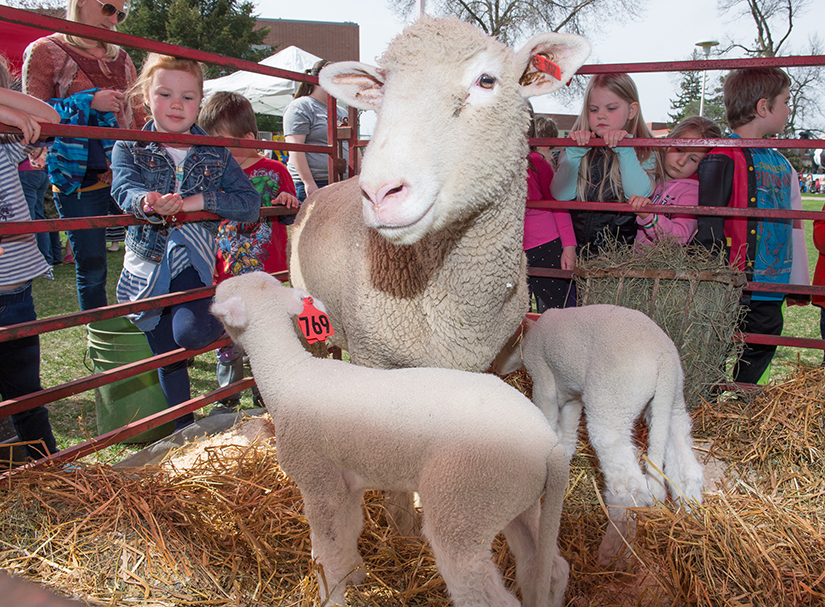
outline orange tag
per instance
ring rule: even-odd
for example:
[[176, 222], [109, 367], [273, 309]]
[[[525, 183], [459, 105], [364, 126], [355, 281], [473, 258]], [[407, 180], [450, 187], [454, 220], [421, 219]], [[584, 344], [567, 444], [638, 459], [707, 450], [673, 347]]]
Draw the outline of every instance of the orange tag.
[[561, 80], [561, 70], [559, 66], [542, 55], [535, 55], [533, 58], [533, 64], [537, 69], [546, 73], [558, 80]]
[[331, 326], [329, 318], [326, 314], [315, 308], [311, 297], [303, 298], [304, 306], [302, 313], [297, 318], [299, 327], [309, 343], [324, 342], [330, 335], [334, 334], [334, 330]]

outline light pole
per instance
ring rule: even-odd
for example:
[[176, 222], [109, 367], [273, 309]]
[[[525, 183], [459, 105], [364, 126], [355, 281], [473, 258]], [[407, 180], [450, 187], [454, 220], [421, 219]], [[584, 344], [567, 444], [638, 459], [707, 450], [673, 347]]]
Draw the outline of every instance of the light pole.
[[[709, 57], [712, 47], [719, 45], [718, 40], [700, 40], [694, 44], [700, 47], [703, 49], [704, 57], [706, 61]], [[706, 85], [706, 79], [707, 71], [703, 70], [702, 89], [700, 103], [700, 111], [699, 115], [703, 117]]]

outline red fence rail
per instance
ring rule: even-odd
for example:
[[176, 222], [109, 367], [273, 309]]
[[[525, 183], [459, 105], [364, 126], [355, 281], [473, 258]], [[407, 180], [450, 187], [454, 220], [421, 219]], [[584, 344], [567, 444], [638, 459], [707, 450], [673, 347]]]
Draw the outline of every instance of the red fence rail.
[[[154, 41], [0, 5], [0, 20], [43, 29], [44, 33], [61, 32], [144, 50], [174, 55], [225, 67], [316, 84], [317, 78], [310, 75], [283, 70], [221, 55]], [[357, 112], [350, 108], [350, 127], [335, 129], [336, 109], [334, 100], [329, 99], [329, 146], [319, 146], [219, 137], [206, 137], [117, 129], [116, 137], [123, 140], [202, 144], [274, 150], [322, 152], [329, 155], [331, 173], [341, 139], [349, 142], [349, 174], [358, 172], [358, 154], [353, 151], [369, 143], [357, 138]], [[0, 417], [52, 402], [208, 351], [229, 342], [226, 337], [199, 351], [178, 350], [62, 384], [22, 398], [0, 402]], [[205, 288], [82, 312], [57, 316], [0, 328], [0, 342], [72, 327], [213, 295], [214, 287]], [[217, 400], [254, 385], [252, 377], [209, 393], [61, 451], [52, 461], [65, 461], [77, 458], [160, 425]], [[789, 67], [825, 64], [825, 55], [808, 56], [591, 65], [583, 66], [578, 73], [589, 74], [621, 71], [629, 73], [716, 70], [768, 66]], [[825, 140], [755, 139], [636, 139], [621, 141], [620, 146], [664, 147], [674, 145], [710, 147], [765, 147], [789, 149], [825, 148]], [[0, 236], [15, 234], [136, 225], [142, 221], [130, 216], [69, 219], [0, 223]], [[699, 215], [750, 216], [825, 220], [825, 212], [740, 209], [657, 205], [645, 211], [689, 213]], [[46, 135], [112, 139], [113, 129], [45, 124], [41, 130]], [[560, 208], [601, 211], [627, 211], [627, 205], [619, 203], [537, 201], [528, 203], [531, 208]], [[825, 342], [814, 339], [743, 334], [743, 338], [750, 343], [769, 343], [796, 347], [825, 349]], [[800, 294], [825, 294], [825, 288], [806, 285], [775, 286], [751, 282], [747, 289], [787, 291]], [[572, 278], [571, 271], [531, 268], [531, 275]], [[531, 139], [533, 145], [568, 146], [572, 142], [565, 138]], [[204, 212], [187, 214], [186, 221], [215, 220], [217, 216]], [[282, 208], [262, 208], [262, 216], [275, 216], [293, 212]], [[20, 132], [13, 128], [0, 125], [0, 132]], [[603, 140], [593, 139], [590, 146], [604, 146]]]

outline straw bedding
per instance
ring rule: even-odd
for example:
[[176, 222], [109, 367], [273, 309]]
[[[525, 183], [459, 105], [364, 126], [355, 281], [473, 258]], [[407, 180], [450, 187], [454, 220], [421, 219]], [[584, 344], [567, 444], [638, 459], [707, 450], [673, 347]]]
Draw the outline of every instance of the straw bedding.
[[[2, 482], [0, 500], [4, 514], [0, 528], [0, 568], [92, 605], [188, 606], [310, 606], [318, 603], [310, 553], [309, 530], [302, 513], [300, 494], [278, 467], [272, 433], [259, 421], [240, 425], [232, 431], [178, 455], [159, 468], [124, 471], [93, 463], [75, 470], [47, 469], [20, 472]], [[724, 462], [723, 490], [709, 492], [693, 513], [675, 512], [666, 506], [640, 510], [634, 563], [627, 572], [604, 571], [595, 564], [595, 552], [607, 523], [599, 499], [599, 476], [584, 436], [572, 467], [561, 532], [561, 550], [572, 565], [566, 603], [573, 607], [621, 605], [774, 606], [825, 605], [825, 458], [825, 377], [822, 369], [798, 368], [789, 381], [750, 395], [703, 404], [693, 414], [699, 451]], [[385, 523], [381, 495], [371, 491], [366, 498], [365, 529], [360, 542], [369, 573], [366, 583], [348, 593], [349, 605], [448, 605], [445, 588], [423, 539], [394, 537]], [[514, 577], [513, 562], [500, 538], [494, 546], [494, 556], [510, 584]], [[529, 394], [529, 379], [522, 372], [506, 379]]]

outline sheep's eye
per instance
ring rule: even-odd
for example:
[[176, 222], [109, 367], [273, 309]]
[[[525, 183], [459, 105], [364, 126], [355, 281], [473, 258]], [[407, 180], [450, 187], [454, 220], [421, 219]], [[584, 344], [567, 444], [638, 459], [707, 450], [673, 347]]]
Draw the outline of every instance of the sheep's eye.
[[478, 86], [484, 89], [492, 89], [496, 83], [496, 78], [488, 74], [482, 74], [479, 78], [477, 82]]

